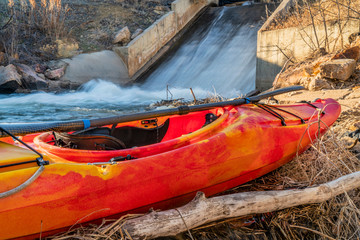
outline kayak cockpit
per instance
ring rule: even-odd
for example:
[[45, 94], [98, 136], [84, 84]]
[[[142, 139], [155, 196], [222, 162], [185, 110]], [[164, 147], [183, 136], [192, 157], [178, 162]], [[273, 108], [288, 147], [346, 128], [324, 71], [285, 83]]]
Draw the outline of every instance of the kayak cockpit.
[[91, 128], [81, 131], [66, 133], [56, 133], [50, 132], [44, 133], [35, 138], [34, 143], [37, 148], [49, 156], [59, 156], [68, 161], [85, 163], [100, 162], [105, 162], [115, 157], [130, 155], [135, 158], [145, 157], [176, 149], [206, 138], [213, 134], [218, 130], [224, 127], [223, 123], [229, 117], [229, 111], [222, 108], [216, 108], [214, 109], [191, 113], [184, 115], [175, 115], [148, 119], [105, 126], [97, 128]]
[[91, 150], [118, 150], [144, 146], [158, 143], [170, 140], [195, 131], [215, 121], [219, 117], [210, 111], [196, 113], [189, 116], [177, 116], [164, 118], [160, 119], [156, 118], [142, 120], [131, 123], [123, 124], [115, 124], [111, 126], [97, 127], [70, 133], [62, 132], [54, 132], [52, 138], [48, 143], [52, 142], [56, 146], [64, 148]]

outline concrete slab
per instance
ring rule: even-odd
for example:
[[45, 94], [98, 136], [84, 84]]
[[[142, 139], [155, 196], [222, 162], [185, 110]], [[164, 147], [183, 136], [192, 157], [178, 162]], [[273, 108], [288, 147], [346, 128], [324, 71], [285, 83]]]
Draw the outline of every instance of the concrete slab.
[[69, 64], [66, 70], [65, 75], [60, 79], [63, 81], [69, 81], [76, 84], [82, 84], [87, 82], [93, 79], [101, 79], [110, 81], [119, 84], [124, 84], [129, 83], [130, 79], [128, 75], [128, 71], [122, 59], [113, 51], [106, 50], [99, 52], [85, 54], [81, 54], [71, 59], [62, 60]]

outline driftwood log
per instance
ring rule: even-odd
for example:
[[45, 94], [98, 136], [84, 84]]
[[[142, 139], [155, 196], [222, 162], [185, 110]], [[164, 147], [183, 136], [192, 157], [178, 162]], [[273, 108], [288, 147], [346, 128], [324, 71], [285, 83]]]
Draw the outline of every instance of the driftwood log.
[[316, 186], [303, 189], [275, 191], [257, 192], [247, 192], [215, 197], [211, 198], [206, 198], [204, 194], [200, 192], [197, 195], [190, 203], [179, 208], [158, 212], [154, 211], [146, 215], [128, 220], [123, 224], [122, 228], [123, 232], [130, 235], [133, 239], [150, 239], [165, 236], [172, 236], [207, 223], [223, 219], [270, 212], [304, 204], [321, 203], [343, 193], [354, 189], [360, 187], [360, 172], [355, 172], [330, 182]]

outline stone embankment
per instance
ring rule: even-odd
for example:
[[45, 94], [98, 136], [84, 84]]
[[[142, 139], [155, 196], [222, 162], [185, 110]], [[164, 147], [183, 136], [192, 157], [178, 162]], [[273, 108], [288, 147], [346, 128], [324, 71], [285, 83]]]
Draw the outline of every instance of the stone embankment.
[[360, 57], [360, 38], [359, 38], [351, 44], [348, 48], [336, 54], [327, 54], [324, 50], [320, 50], [314, 57], [289, 67], [285, 71], [278, 74], [273, 84], [275, 88], [293, 85], [302, 85], [307, 89], [312, 91], [326, 89], [336, 89], [356, 86], [358, 83], [360, 66], [357, 63]]
[[37, 64], [33, 66], [29, 66], [24, 64], [15, 63], [4, 66], [0, 66], [0, 93], [27, 93], [35, 90], [52, 91], [57, 91], [61, 89], [71, 89], [72, 87], [70, 82], [64, 82], [59, 80], [65, 73], [66, 65], [65, 63], [61, 65], [59, 63], [47, 64]]
[[[355, 142], [353, 138], [348, 137], [348, 133], [355, 131], [360, 129], [360, 64], [358, 61], [360, 57], [360, 37], [346, 49], [336, 54], [327, 54], [320, 50], [318, 56], [312, 58], [293, 66], [290, 66], [286, 71], [279, 73], [274, 82], [273, 87], [275, 88], [296, 85], [300, 85], [305, 86], [306, 90], [284, 94], [274, 97], [278, 103], [294, 103], [302, 101], [313, 101], [318, 98], [332, 98], [336, 100], [341, 104], [342, 112], [332, 131], [336, 131], [342, 142], [347, 146], [351, 145]], [[360, 144], [356, 144], [351, 150], [360, 153]]]

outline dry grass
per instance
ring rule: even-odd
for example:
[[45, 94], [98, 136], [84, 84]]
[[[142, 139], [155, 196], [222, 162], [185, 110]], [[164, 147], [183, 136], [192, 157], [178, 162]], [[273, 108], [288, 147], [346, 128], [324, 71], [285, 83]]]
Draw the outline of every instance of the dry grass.
[[279, 29], [291, 27], [299, 27], [297, 26], [305, 27], [315, 23], [315, 25], [319, 24], [323, 24], [323, 20], [330, 21], [336, 21], [339, 19], [343, 20], [346, 19], [360, 19], [360, 0], [298, 0], [297, 3], [287, 14], [276, 19], [270, 25], [267, 30]]
[[7, 23], [0, 27], [0, 43], [4, 46], [8, 64], [14, 61], [18, 61], [21, 59], [26, 62], [36, 62], [41, 58], [50, 59], [54, 58], [54, 52], [43, 52], [39, 51], [40, 47], [46, 44], [50, 44], [61, 38], [66, 38], [69, 33], [65, 25], [65, 20], [69, 10], [68, 6], [62, 4], [61, 0], [43, 0], [39, 1], [31, 0], [24, 0], [18, 1], [8, 0], [8, 9], [4, 12], [7, 19], [2, 19], [2, 21]]
[[[340, 195], [330, 200], [320, 204], [314, 204], [294, 207], [276, 212], [227, 220], [214, 223], [191, 230], [191, 235], [186, 233], [179, 235], [174, 238], [170, 237], [161, 239], [200, 239], [204, 240], [223, 239], [360, 239], [360, 191], [356, 189], [345, 194]], [[253, 181], [228, 191], [222, 194], [229, 194], [237, 192], [256, 191], [279, 190], [298, 188], [303, 188], [331, 181], [347, 174], [360, 170], [360, 152], [346, 150], [342, 137], [347, 129], [351, 128], [355, 122], [360, 122], [360, 110], [355, 109], [343, 113], [337, 122], [321, 140], [313, 144], [311, 148], [288, 164], [275, 171]], [[59, 236], [51, 238], [56, 240], [71, 239], [132, 239], [120, 229], [125, 220], [123, 218], [112, 221], [105, 221], [99, 226], [91, 226], [78, 228]]]
[[[279, 15], [271, 22], [266, 30], [283, 29], [281, 28], [297, 27], [301, 33], [303, 39], [309, 47], [315, 51], [318, 49], [323, 48], [328, 52], [334, 52], [337, 46], [344, 47], [348, 40], [343, 37], [343, 30], [351, 20], [360, 20], [360, 0], [297, 0], [295, 5], [284, 15]], [[338, 36], [332, 36], [332, 34], [329, 27], [336, 25], [339, 31]], [[320, 28], [323, 28], [325, 32], [325, 38], [321, 40], [318, 36], [318, 32]], [[309, 33], [304, 30], [309, 26], [313, 26], [311, 28], [314, 34], [314, 37], [310, 37]], [[356, 33], [354, 36], [350, 36], [349, 40], [350, 44], [356, 36]]]

